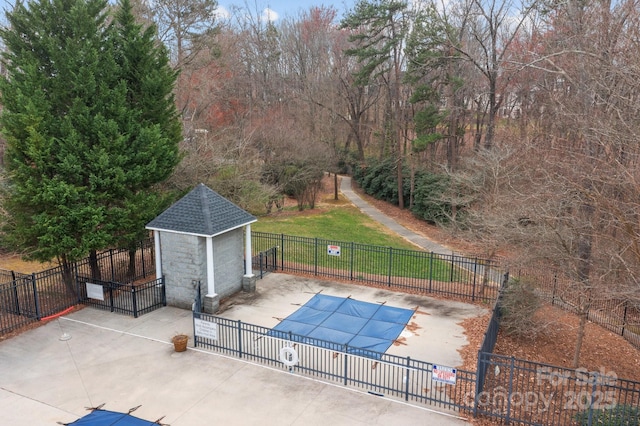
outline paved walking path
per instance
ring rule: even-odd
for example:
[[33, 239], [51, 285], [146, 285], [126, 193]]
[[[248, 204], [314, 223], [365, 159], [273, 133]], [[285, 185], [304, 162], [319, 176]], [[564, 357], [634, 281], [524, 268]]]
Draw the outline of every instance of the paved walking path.
[[425, 250], [441, 254], [451, 254], [452, 250], [412, 231], [401, 225], [362, 199], [356, 192], [352, 190], [350, 177], [341, 175], [340, 191], [356, 206], [362, 211], [394, 232]]

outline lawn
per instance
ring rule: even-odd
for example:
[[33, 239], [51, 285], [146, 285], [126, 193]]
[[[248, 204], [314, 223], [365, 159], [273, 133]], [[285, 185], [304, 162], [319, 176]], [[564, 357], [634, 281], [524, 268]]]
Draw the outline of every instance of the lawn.
[[342, 205], [326, 207], [298, 213], [272, 216], [266, 216], [258, 218], [258, 222], [252, 225], [252, 230], [269, 233], [282, 234], [342, 241], [413, 250], [418, 248], [396, 234], [390, 232], [383, 226], [369, 217], [354, 206], [341, 204]]
[[[284, 260], [301, 265], [315, 265], [315, 267], [349, 271], [358, 275], [374, 275], [408, 277], [421, 279], [430, 278], [439, 281], [455, 281], [461, 272], [451, 262], [426, 253], [370, 218], [354, 206], [341, 204], [342, 205], [319, 208], [312, 211], [294, 212], [259, 218], [258, 222], [252, 225], [252, 230], [259, 234], [263, 233], [271, 235], [254, 235], [254, 251], [264, 251], [275, 246], [284, 251], [279, 256], [284, 255]], [[338, 245], [341, 251], [340, 256], [332, 256], [328, 254], [328, 245]]]

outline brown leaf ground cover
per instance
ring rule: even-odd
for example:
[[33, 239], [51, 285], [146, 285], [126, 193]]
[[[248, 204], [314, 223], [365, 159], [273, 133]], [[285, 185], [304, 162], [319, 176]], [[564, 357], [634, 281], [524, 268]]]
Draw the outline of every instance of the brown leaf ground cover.
[[[518, 339], [501, 333], [495, 351], [496, 353], [559, 366], [571, 368], [576, 338], [576, 332], [578, 324], [578, 317], [557, 307], [545, 305], [535, 314], [549, 325], [534, 339]], [[640, 382], [640, 351], [620, 336], [590, 322], [587, 327], [580, 358], [580, 366], [591, 371], [599, 371], [614, 372], [618, 377]], [[446, 246], [459, 253], [475, 254], [481, 252], [478, 247], [457, 239], [443, 230], [417, 219], [407, 210], [402, 210], [397, 207], [364, 194], [356, 189], [359, 194], [371, 204], [409, 229]], [[489, 319], [489, 315], [483, 318], [473, 318], [463, 323], [470, 344], [461, 352], [465, 363], [460, 368], [474, 370], [476, 362], [476, 353], [481, 342]]]

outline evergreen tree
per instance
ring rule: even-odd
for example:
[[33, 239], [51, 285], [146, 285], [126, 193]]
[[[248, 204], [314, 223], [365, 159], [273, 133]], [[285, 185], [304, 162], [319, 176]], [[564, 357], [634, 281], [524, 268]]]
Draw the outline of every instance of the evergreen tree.
[[[3, 58], [8, 72], [0, 84], [4, 109], [0, 118], [7, 144], [6, 159], [9, 183], [4, 206], [8, 214], [5, 229], [6, 241], [33, 259], [47, 261], [56, 258], [65, 268], [70, 283], [70, 263], [139, 233], [143, 226], [145, 209], [154, 209], [149, 188], [169, 175], [178, 161], [180, 127], [170, 93], [176, 75], [165, 67], [167, 60], [161, 49], [146, 40], [151, 36], [138, 26], [126, 23], [131, 9], [123, 6], [114, 24], [107, 25], [107, 2], [102, 0], [35, 0], [25, 4], [20, 3], [7, 15], [10, 26], [0, 32], [7, 48]], [[133, 69], [143, 63], [148, 67], [140, 71], [149, 75], [136, 74]]]
[[144, 225], [159, 213], [158, 208], [163, 205], [161, 194], [149, 190], [154, 184], [164, 181], [173, 171], [179, 160], [178, 145], [182, 137], [182, 130], [172, 91], [177, 78], [177, 72], [172, 69], [164, 46], [156, 42], [156, 30], [154, 26], [145, 27], [135, 21], [131, 0], [121, 0], [111, 28], [116, 54], [116, 61], [120, 67], [121, 79], [127, 86], [126, 107], [128, 114], [122, 117], [121, 128], [127, 139], [127, 172], [125, 191], [120, 198], [123, 209], [116, 211], [120, 215], [114, 219], [114, 235], [118, 236], [120, 245], [132, 248], [145, 234]]

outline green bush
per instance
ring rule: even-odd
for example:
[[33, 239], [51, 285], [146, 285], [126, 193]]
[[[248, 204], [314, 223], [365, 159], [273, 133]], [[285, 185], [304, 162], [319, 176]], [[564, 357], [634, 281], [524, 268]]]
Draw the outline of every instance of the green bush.
[[500, 327], [509, 335], [513, 335], [524, 338], [533, 338], [538, 332], [541, 326], [534, 317], [534, 314], [541, 304], [540, 300], [532, 284], [517, 278], [511, 278], [508, 283], [501, 296], [500, 304], [501, 314]]
[[[592, 410], [592, 418], [591, 425], [596, 426], [640, 426], [640, 408], [629, 405], [619, 405], [610, 409], [596, 409]], [[584, 411], [576, 414], [576, 420], [580, 426], [589, 426], [589, 411]]]
[[426, 172], [416, 173], [415, 181], [414, 202], [412, 210], [415, 216], [431, 223], [447, 223], [452, 213], [452, 207], [451, 203], [446, 201], [445, 195], [448, 187], [449, 181], [449, 176], [433, 174]]
[[[431, 223], [446, 223], [451, 216], [452, 209], [451, 202], [445, 201], [449, 183], [449, 176], [440, 174], [434, 174], [424, 170], [415, 171], [414, 200], [411, 212], [417, 217]], [[379, 199], [397, 205], [398, 201], [397, 169], [394, 161], [389, 159], [381, 160], [369, 159], [366, 164], [353, 164], [353, 178], [363, 190], [367, 194]], [[411, 186], [409, 168], [403, 167], [403, 193], [404, 201], [409, 202]]]

